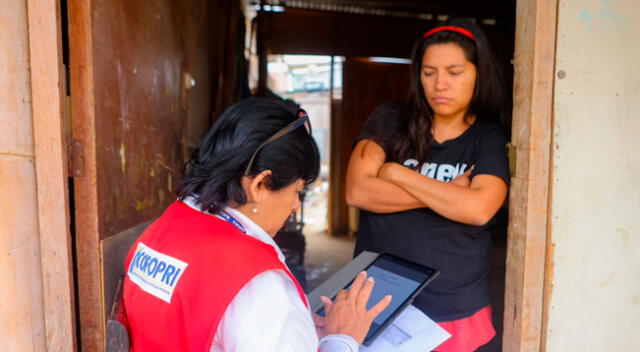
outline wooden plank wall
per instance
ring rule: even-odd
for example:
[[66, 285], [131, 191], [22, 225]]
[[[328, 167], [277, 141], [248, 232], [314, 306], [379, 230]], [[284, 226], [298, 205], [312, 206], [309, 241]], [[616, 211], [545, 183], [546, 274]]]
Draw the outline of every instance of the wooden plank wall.
[[31, 91], [36, 169], [40, 242], [40, 256], [42, 272], [43, 296], [47, 351], [73, 351], [76, 347], [72, 250], [71, 246], [68, 185], [67, 148], [68, 142], [65, 135], [65, 122], [63, 108], [65, 86], [65, 74], [62, 59], [62, 45], [60, 15], [60, 4], [58, 0], [35, 1], [28, 0], [30, 58], [31, 62]]
[[555, 60], [554, 109], [551, 162], [549, 227], [547, 265], [545, 307], [542, 350], [594, 352], [599, 351], [635, 351], [640, 349], [640, 242], [640, 121], [640, 39], [640, 0], [597, 1], [558, 0], [557, 37]]
[[46, 351], [42, 276], [39, 241], [38, 202], [31, 97], [29, 38], [29, 23], [27, 1], [3, 1], [0, 17], [0, 89], [3, 93], [0, 97], [0, 351]]

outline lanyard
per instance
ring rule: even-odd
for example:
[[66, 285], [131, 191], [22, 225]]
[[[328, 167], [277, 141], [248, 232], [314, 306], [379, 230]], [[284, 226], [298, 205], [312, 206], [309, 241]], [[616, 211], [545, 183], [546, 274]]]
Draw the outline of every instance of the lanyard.
[[234, 226], [242, 232], [246, 234], [246, 231], [243, 225], [234, 217], [225, 211], [223, 210], [216, 214], [221, 217], [224, 220], [228, 222]]

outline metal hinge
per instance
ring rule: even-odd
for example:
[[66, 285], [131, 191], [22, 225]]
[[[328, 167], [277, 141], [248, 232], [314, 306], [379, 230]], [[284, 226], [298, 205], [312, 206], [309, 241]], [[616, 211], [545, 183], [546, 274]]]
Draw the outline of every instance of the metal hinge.
[[516, 170], [516, 146], [510, 142], [506, 144], [507, 153], [509, 166], [509, 173], [511, 177], [515, 176]]
[[69, 166], [70, 168], [69, 172], [72, 177], [85, 177], [85, 166], [84, 145], [83, 141], [74, 139], [71, 143], [70, 150]]

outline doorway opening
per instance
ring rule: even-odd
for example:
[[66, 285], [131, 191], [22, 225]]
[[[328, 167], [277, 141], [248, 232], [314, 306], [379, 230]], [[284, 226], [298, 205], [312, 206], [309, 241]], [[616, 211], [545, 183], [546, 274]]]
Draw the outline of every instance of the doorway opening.
[[[328, 227], [331, 234], [349, 234], [357, 230], [357, 213], [347, 206], [344, 198], [345, 188], [346, 168], [354, 142], [371, 112], [383, 102], [406, 99], [410, 81], [408, 61], [414, 41], [429, 27], [452, 16], [468, 18], [481, 26], [487, 36], [495, 56], [504, 74], [504, 86], [508, 97], [512, 96], [514, 70], [513, 65], [515, 38], [515, 0], [508, 0], [488, 5], [470, 1], [464, 1], [455, 5], [445, 1], [411, 1], [399, 3], [391, 1], [373, 2], [362, 0], [354, 3], [350, 6], [342, 6], [335, 2], [321, 1], [285, 2], [282, 11], [276, 12], [264, 10], [265, 4], [280, 5], [277, 1], [255, 2], [257, 10], [257, 46], [259, 55], [309, 55], [344, 56], [343, 66], [342, 99], [331, 111], [331, 120], [328, 211]], [[492, 231], [492, 237], [494, 242], [491, 277], [494, 325], [498, 333], [490, 345], [483, 347], [483, 351], [501, 351], [505, 284], [506, 238], [508, 219], [508, 203], [498, 213], [498, 220]]]
[[268, 88], [282, 99], [289, 100], [304, 109], [309, 115], [312, 127], [313, 137], [319, 149], [321, 160], [321, 170], [317, 181], [306, 191], [303, 205], [305, 230], [316, 232], [324, 232], [328, 231], [327, 222], [327, 215], [328, 211], [327, 198], [329, 186], [330, 150], [331, 115], [331, 100], [341, 95], [342, 87], [342, 64], [343, 58], [337, 57], [314, 55], [269, 55], [268, 64]]
[[[297, 214], [300, 224], [297, 229], [300, 233], [285, 230], [275, 238], [285, 254], [291, 257], [288, 264], [307, 292], [311, 291], [349, 261], [353, 254], [354, 242], [352, 237], [334, 236], [329, 226], [329, 200], [331, 160], [332, 122], [332, 106], [339, 104], [342, 98], [343, 72], [344, 57], [321, 55], [272, 55], [267, 56], [267, 86], [269, 91], [281, 98], [304, 109], [310, 117], [314, 139], [319, 149], [321, 161], [320, 174], [316, 182], [308, 187], [304, 194], [301, 207]], [[301, 247], [294, 244], [302, 241], [305, 245], [301, 254], [287, 247], [293, 242], [293, 247]]]

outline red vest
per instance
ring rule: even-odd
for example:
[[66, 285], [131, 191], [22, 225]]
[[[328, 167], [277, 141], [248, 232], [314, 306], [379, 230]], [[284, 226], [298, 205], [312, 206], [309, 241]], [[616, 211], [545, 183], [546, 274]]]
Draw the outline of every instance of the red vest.
[[230, 223], [213, 216], [201, 213], [178, 201], [173, 203], [158, 220], [151, 225], [132, 246], [125, 263], [126, 275], [124, 287], [124, 303], [128, 320], [132, 351], [208, 351], [227, 307], [241, 288], [257, 275], [268, 270], [280, 269], [285, 271], [297, 286], [301, 299], [308, 305], [303, 291], [298, 283], [278, 257], [273, 247], [241, 232]]

